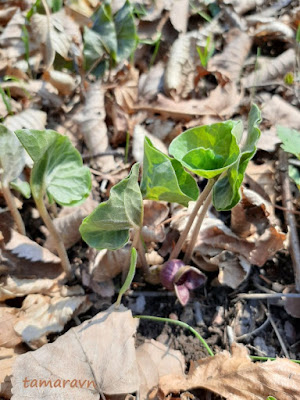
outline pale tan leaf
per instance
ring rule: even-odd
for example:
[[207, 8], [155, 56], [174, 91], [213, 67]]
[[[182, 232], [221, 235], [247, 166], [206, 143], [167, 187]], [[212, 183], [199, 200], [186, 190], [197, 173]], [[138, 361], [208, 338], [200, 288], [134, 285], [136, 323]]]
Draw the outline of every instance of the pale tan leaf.
[[91, 305], [86, 296], [59, 297], [61, 296], [52, 297], [36, 294], [29, 294], [25, 299], [19, 312], [18, 320], [14, 326], [16, 333], [20, 335], [23, 341], [33, 348], [39, 347], [46, 342], [47, 344], [46, 336], [50, 333], [61, 332], [64, 328], [65, 324], [75, 315], [81, 312], [85, 312]]
[[18, 233], [12, 229], [10, 241], [6, 245], [6, 250], [8, 250], [19, 257], [35, 262], [40, 261], [47, 263], [60, 263], [60, 259], [55, 255], [48, 250], [42, 247], [27, 237]]
[[268, 361], [265, 363], [253, 363], [248, 355], [247, 347], [237, 344], [232, 344], [232, 354], [226, 351], [220, 353], [213, 357], [209, 357], [201, 360], [193, 364], [190, 374], [186, 376], [180, 375], [170, 375], [161, 377], [159, 387], [161, 392], [166, 396], [170, 393], [177, 393], [198, 388], [205, 388], [224, 397], [229, 400], [264, 400], [269, 396], [273, 396], [278, 400], [298, 400], [300, 389], [300, 366], [286, 359], [278, 359], [275, 361]]
[[161, 377], [168, 374], [183, 374], [185, 369], [185, 360], [183, 355], [177, 350], [173, 350], [158, 342], [152, 339], [146, 342], [137, 348], [136, 353], [140, 379], [141, 381], [139, 391], [139, 398], [142, 400], [147, 400], [150, 391], [157, 386]]
[[[270, 58], [267, 62], [263, 64], [262, 68], [255, 71], [242, 80], [242, 83], [245, 88], [248, 88], [256, 86], [263, 86], [268, 85], [278, 78], [279, 78], [283, 78], [286, 73], [294, 70], [295, 60], [295, 49], [289, 49], [275, 58]], [[280, 81], [282, 84], [282, 79]]]
[[[92, 155], [105, 152], [110, 148], [109, 144], [107, 128], [105, 121], [106, 114], [104, 100], [104, 91], [100, 79], [90, 86], [89, 90], [87, 91], [85, 104], [82, 110], [73, 118], [79, 125], [79, 129], [84, 138], [87, 148]], [[99, 162], [103, 169], [106, 171], [110, 170], [114, 165], [114, 160], [112, 156], [100, 157]]]
[[12, 17], [17, 10], [17, 7], [13, 6], [12, 7], [8, 7], [0, 10], [0, 21], [1, 25], [3, 25], [7, 23]]
[[170, 14], [170, 20], [174, 28], [179, 32], [185, 33], [187, 29], [187, 26], [189, 14], [189, 0], [176, 0], [178, 1], [174, 1], [171, 7]]
[[141, 125], [136, 124], [134, 128], [132, 147], [132, 152], [134, 157], [136, 161], [141, 163], [143, 162], [144, 146], [144, 141], [145, 137], [148, 137], [156, 148], [157, 148], [165, 154], [169, 154], [167, 148], [163, 142], [159, 139], [151, 134]]
[[[71, 247], [81, 239], [81, 236], [79, 231], [79, 227], [81, 224], [83, 219], [86, 217], [97, 207], [98, 203], [91, 198], [88, 198], [84, 203], [79, 206], [73, 207], [64, 207], [60, 212], [57, 218], [53, 219], [54, 224], [63, 241], [65, 248], [68, 249]], [[52, 236], [51, 236], [47, 230], [46, 236], [46, 240], [44, 244], [44, 247], [54, 253], [56, 253], [56, 246]]]
[[223, 3], [227, 5], [231, 4], [233, 8], [236, 13], [241, 15], [253, 9], [257, 6], [261, 6], [264, 2], [264, 0], [223, 0]]
[[260, 25], [254, 32], [254, 36], [258, 37], [262, 37], [264, 40], [279, 39], [290, 41], [294, 38], [294, 33], [293, 29], [284, 23], [280, 21], [276, 20], [272, 21], [272, 22]]
[[72, 94], [76, 86], [76, 84], [75, 80], [71, 75], [61, 71], [50, 70], [45, 72], [43, 75], [43, 79], [49, 82], [57, 89], [60, 94], [64, 95], [68, 95]]
[[165, 67], [163, 63], [159, 62], [150, 68], [150, 70], [146, 73], [141, 75], [139, 82], [139, 97], [145, 100], [150, 100], [148, 101], [154, 100], [158, 93], [162, 88], [163, 78]]
[[25, 49], [24, 44], [22, 40], [22, 27], [25, 23], [25, 17], [22, 13], [20, 9], [18, 9], [8, 23], [2, 32], [0, 36], [0, 44], [2, 48], [5, 48], [5, 55], [11, 64], [15, 61], [20, 57], [25, 54]]
[[50, 294], [52, 295], [59, 290], [59, 285], [57, 280], [51, 279], [39, 279], [35, 278], [27, 279], [17, 278], [13, 276], [9, 276], [1, 278], [0, 283], [0, 301], [4, 301], [8, 299], [26, 296], [26, 295], [35, 293]]
[[[14, 365], [12, 381], [13, 385], [13, 400], [23, 400], [24, 396], [36, 399], [53, 396], [53, 386], [41, 387], [37, 381], [37, 387], [24, 388], [23, 380], [27, 377], [27, 379], [45, 379], [53, 383], [60, 380], [62, 385], [55, 387], [55, 395], [64, 400], [94, 400], [99, 399], [99, 395], [127, 394], [137, 391], [139, 387], [139, 380], [133, 336], [136, 330], [137, 320], [133, 319], [131, 312], [121, 305], [118, 309], [111, 308], [98, 314], [93, 318], [70, 330], [51, 344], [48, 344], [37, 350], [18, 357]], [[64, 388], [62, 384], [63, 380], [68, 380]], [[73, 380], [77, 380], [77, 384], [73, 382], [73, 387], [69, 385]], [[89, 387], [85, 382], [91, 381]], [[81, 379], [82, 387], [78, 384]]]
[[252, 40], [248, 34], [235, 29], [230, 32], [231, 41], [227, 44], [222, 53], [216, 55], [211, 58], [208, 63], [208, 69], [212, 71], [216, 70], [229, 78], [231, 81], [236, 82], [239, 80], [243, 65], [252, 45]]
[[124, 248], [116, 250], [111, 251], [105, 249], [100, 251], [96, 254], [95, 258], [90, 261], [89, 269], [93, 279], [98, 282], [104, 282], [115, 277], [125, 269], [125, 271], [129, 268], [130, 256], [130, 246], [125, 246]]
[[11, 307], [8, 307], [4, 304], [0, 303], [0, 347], [13, 348], [22, 342], [22, 340], [20, 336], [15, 333], [14, 327], [18, 319], [18, 315], [19, 309]]
[[26, 352], [25, 346], [20, 345], [13, 349], [10, 348], [0, 347], [0, 396], [2, 396], [6, 399], [10, 399], [12, 394], [11, 393], [12, 384], [11, 383], [12, 368], [16, 360], [17, 356]]
[[43, 111], [32, 109], [28, 109], [18, 114], [11, 116], [7, 117], [4, 123], [10, 130], [14, 131], [20, 129], [32, 129], [41, 130], [45, 129], [46, 124], [47, 120], [47, 114]]

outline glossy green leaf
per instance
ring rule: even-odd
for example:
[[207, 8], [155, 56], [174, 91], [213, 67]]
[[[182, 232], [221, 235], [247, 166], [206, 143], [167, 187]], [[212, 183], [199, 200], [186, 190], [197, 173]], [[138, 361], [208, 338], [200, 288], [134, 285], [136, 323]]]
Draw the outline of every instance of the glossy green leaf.
[[129, 1], [126, 0], [122, 8], [115, 14], [114, 20], [116, 28], [117, 42], [118, 46], [117, 51], [117, 62], [128, 58], [134, 50], [136, 45], [137, 37], [135, 24], [132, 12], [132, 7]]
[[[94, 63], [102, 58], [106, 53], [115, 64], [129, 57], [134, 50], [136, 45], [137, 37], [135, 24], [132, 12], [132, 8], [130, 2], [126, 0], [123, 6], [113, 17], [110, 4], [104, 2], [95, 12], [92, 16], [93, 25], [91, 29], [85, 27], [84, 34], [84, 47], [85, 69], [87, 70], [91, 68]], [[104, 70], [106, 65], [103, 60], [96, 70]]]
[[193, 128], [186, 131], [173, 140], [169, 148], [169, 152], [189, 170], [196, 174], [209, 179], [219, 175], [225, 171], [237, 161], [239, 154], [238, 140], [240, 139], [242, 128], [242, 122], [229, 121]]
[[189, 201], [198, 199], [199, 190], [196, 181], [184, 169], [178, 160], [169, 157], [154, 147], [149, 139], [145, 137], [144, 147], [143, 175], [141, 185], [141, 190], [144, 198], [152, 200], [174, 202], [187, 206]]
[[43, 130], [43, 131], [24, 129], [15, 132], [20, 141], [34, 162], [34, 165], [31, 173], [30, 184], [32, 192], [34, 198], [40, 200], [47, 193], [49, 199], [55, 201], [59, 204], [65, 206], [71, 206], [80, 204], [89, 195], [91, 188], [91, 175], [89, 169], [83, 166], [81, 157], [78, 151], [72, 145], [68, 137], [62, 135], [52, 130]]
[[15, 134], [9, 130], [2, 124], [0, 124], [0, 176], [3, 185], [8, 186], [10, 182], [17, 178], [21, 173], [25, 165], [25, 154], [24, 150]]
[[244, 177], [245, 171], [250, 160], [254, 155], [256, 151], [256, 144], [260, 136], [260, 131], [258, 127], [261, 120], [261, 116], [259, 108], [256, 105], [252, 105], [249, 115], [247, 137], [243, 146], [242, 147], [240, 155], [236, 163], [227, 170], [225, 176], [218, 180], [213, 189], [213, 204], [217, 210], [229, 210], [235, 206], [241, 199], [240, 188]]
[[277, 126], [277, 134], [278, 136], [281, 140], [283, 144], [281, 146], [285, 151], [295, 155], [299, 160], [300, 158], [300, 132], [294, 129], [292, 129], [282, 126], [278, 125], [280, 126]]
[[143, 210], [142, 197], [138, 183], [139, 165], [135, 164], [132, 168], [129, 176], [114, 186], [111, 190], [109, 200], [100, 204], [89, 216], [85, 218], [80, 228], [80, 232], [84, 241], [92, 247], [99, 249], [106, 248], [112, 250], [123, 247], [129, 241], [129, 228], [139, 229], [141, 227], [143, 218]]

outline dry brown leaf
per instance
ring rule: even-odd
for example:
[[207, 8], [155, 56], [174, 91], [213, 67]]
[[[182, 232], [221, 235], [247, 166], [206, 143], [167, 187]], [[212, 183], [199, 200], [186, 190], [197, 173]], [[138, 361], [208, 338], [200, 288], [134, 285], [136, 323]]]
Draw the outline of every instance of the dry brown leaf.
[[[137, 320], [133, 319], [131, 312], [121, 305], [119, 309], [111, 308], [98, 314], [90, 320], [70, 330], [53, 343], [45, 345], [34, 352], [30, 352], [17, 358], [13, 368], [12, 389], [13, 395], [12, 400], [23, 400], [26, 396], [37, 400], [44, 396], [52, 397], [54, 389], [56, 395], [65, 400], [69, 399], [76, 400], [94, 400], [99, 399], [99, 394], [108, 395], [130, 393], [137, 391], [139, 387], [139, 380], [133, 336], [136, 330]], [[45, 379], [57, 383], [55, 389], [49, 386], [45, 387], [33, 387], [24, 388], [23, 381], [26, 377], [30, 380], [35, 379]], [[63, 380], [69, 380], [63, 388]], [[87, 386], [86, 381], [95, 382]], [[58, 380], [62, 382], [58, 387]], [[82, 385], [80, 388], [79, 379]]]
[[13, 349], [9, 349], [4, 347], [0, 347], [0, 396], [2, 396], [6, 399], [10, 399], [12, 394], [11, 393], [11, 388], [12, 386], [11, 381], [12, 369], [16, 359], [18, 355], [25, 353], [27, 350], [24, 345], [19, 345]]
[[269, 396], [273, 396], [278, 400], [295, 400], [299, 398], [300, 386], [300, 366], [286, 359], [278, 359], [275, 361], [268, 361], [265, 363], [253, 363], [248, 355], [247, 347], [237, 344], [232, 344], [232, 354], [226, 351], [220, 353], [213, 357], [209, 357], [192, 364], [191, 372], [186, 376], [182, 375], [170, 375], [161, 377], [159, 387], [161, 393], [166, 396], [170, 393], [177, 393], [198, 388], [205, 388], [224, 397], [229, 400], [264, 400]]
[[14, 7], [9, 7], [0, 10], [0, 21], [1, 25], [5, 25], [12, 17], [17, 10], [17, 7], [16, 7], [12, 6]]
[[[81, 239], [81, 236], [79, 231], [79, 227], [82, 222], [82, 220], [86, 217], [97, 207], [98, 203], [91, 198], [88, 198], [84, 203], [79, 206], [73, 207], [64, 207], [59, 213], [57, 218], [53, 219], [53, 222], [63, 241], [65, 248], [68, 249], [71, 247]], [[46, 240], [44, 244], [44, 247], [54, 253], [56, 253], [56, 246], [52, 236], [47, 231], [46, 236]]]
[[[300, 318], [300, 299], [298, 298], [289, 298], [285, 297], [284, 299], [283, 297], [283, 303], [285, 311], [290, 315], [295, 318]], [[283, 291], [283, 293], [297, 293], [297, 292], [294, 285], [290, 285], [292, 286], [286, 287]]]
[[127, 73], [124, 77], [120, 77], [118, 84], [114, 90], [114, 94], [116, 102], [122, 109], [124, 111], [128, 113], [132, 112], [133, 106], [136, 102], [138, 98], [138, 91], [139, 71], [133, 67], [129, 67]]
[[231, 4], [233, 8], [236, 13], [241, 15], [246, 13], [246, 12], [251, 10], [255, 8], [257, 6], [261, 6], [264, 2], [264, 0], [223, 0], [223, 3], [227, 5]]
[[183, 355], [177, 350], [173, 350], [158, 342], [152, 339], [147, 341], [136, 349], [136, 354], [140, 379], [141, 381], [139, 391], [139, 397], [141, 400], [145, 400], [149, 399], [149, 393], [158, 383], [160, 378], [163, 376], [171, 373], [175, 375], [184, 373], [185, 367], [185, 361]]
[[161, 90], [163, 86], [163, 78], [165, 67], [162, 62], [158, 62], [158, 63], [151, 67], [149, 71], [141, 76], [139, 80], [139, 98], [150, 101], [155, 99], [157, 95]]
[[[86, 101], [84, 106], [80, 113], [75, 116], [74, 119], [79, 125], [80, 131], [84, 138], [87, 147], [92, 156], [109, 150], [109, 145], [107, 129], [105, 121], [106, 114], [104, 100], [104, 92], [101, 81], [99, 80], [92, 84], [86, 94]], [[106, 156], [98, 159], [97, 164], [102, 167], [104, 173], [114, 168], [114, 158], [111, 156]]]
[[226, 45], [223, 52], [214, 56], [209, 60], [208, 65], [208, 69], [212, 71], [216, 70], [229, 78], [231, 81], [236, 82], [239, 80], [242, 68], [246, 58], [251, 48], [252, 40], [248, 34], [235, 29], [229, 32], [229, 36], [231, 37], [231, 41]]
[[22, 342], [22, 340], [20, 336], [15, 333], [14, 327], [18, 319], [18, 315], [19, 309], [11, 307], [9, 307], [2, 303], [0, 303], [0, 347], [13, 348]]
[[4, 123], [12, 132], [19, 129], [32, 129], [41, 130], [45, 129], [46, 124], [47, 120], [47, 114], [43, 111], [32, 109], [28, 109], [16, 115], [7, 117]]
[[164, 226], [160, 224], [166, 219], [169, 213], [169, 208], [166, 204], [162, 202], [158, 202], [150, 200], [144, 200], [143, 202], [144, 208], [144, 212], [143, 227], [142, 231], [143, 237], [146, 242], [155, 241], [162, 242], [165, 237]]
[[44, 80], [50, 82], [58, 91], [61, 95], [71, 95], [76, 87], [76, 81], [71, 75], [61, 71], [50, 70], [44, 72], [43, 77]]
[[0, 40], [1, 48], [6, 51], [3, 51], [2, 57], [5, 56], [9, 61], [12, 65], [17, 59], [25, 54], [25, 49], [24, 44], [22, 40], [22, 27], [25, 23], [25, 17], [22, 13], [20, 9], [17, 10], [12, 17], [2, 32], [0, 36]]
[[291, 41], [294, 37], [294, 33], [293, 29], [284, 23], [278, 20], [273, 20], [272, 22], [260, 25], [255, 31], [253, 35], [257, 38], [261, 38], [265, 41], [271, 40], [274, 39], [278, 40], [279, 39], [287, 41]]
[[60, 263], [60, 259], [55, 255], [48, 250], [42, 247], [27, 237], [18, 233], [12, 229], [10, 241], [6, 245], [6, 249], [16, 255], [20, 258], [24, 258], [33, 262], [41, 261], [47, 263]]
[[280, 125], [288, 127], [294, 129], [300, 129], [300, 110], [290, 104], [279, 96], [274, 94], [271, 98], [268, 94], [261, 96], [266, 100], [262, 106], [262, 114], [263, 120], [271, 127], [268, 131], [267, 129], [263, 130], [260, 138], [258, 142], [257, 147], [266, 151], [275, 151], [276, 147], [276, 144], [280, 143], [280, 139], [278, 137], [276, 133], [276, 125]]
[[178, 1], [173, 1], [170, 12], [170, 20], [174, 28], [179, 32], [185, 33], [187, 29], [188, 20], [189, 14], [189, 0], [176, 0]]
[[[276, 58], [269, 58], [267, 62], [263, 64], [263, 66], [256, 71], [253, 72], [246, 77], [242, 81], [243, 87], [247, 88], [259, 86], [264, 86], [268, 85], [278, 78], [282, 78], [288, 72], [294, 70], [295, 61], [296, 59], [295, 54], [295, 50], [291, 48], [284, 52]], [[280, 79], [280, 83], [282, 83], [284, 79]]]
[[132, 152], [134, 157], [136, 161], [141, 163], [143, 162], [144, 152], [144, 141], [145, 137], [148, 137], [156, 148], [157, 148], [165, 154], [169, 154], [167, 148], [163, 142], [159, 139], [151, 134], [141, 125], [136, 124], [134, 129], [132, 147]]
[[25, 299], [19, 312], [18, 320], [14, 326], [15, 332], [21, 337], [23, 342], [36, 349], [47, 342], [46, 336], [50, 333], [61, 332], [64, 328], [65, 324], [74, 316], [86, 311], [90, 308], [91, 304], [88, 300], [87, 296], [55, 297], [51, 297], [38, 294], [29, 294]]
[[124, 248], [112, 251], [110, 251], [105, 249], [100, 251], [96, 254], [95, 258], [90, 261], [89, 270], [92, 277], [95, 281], [100, 282], [104, 282], [115, 277], [125, 269], [125, 271], [129, 268], [130, 256], [130, 246], [125, 246]]

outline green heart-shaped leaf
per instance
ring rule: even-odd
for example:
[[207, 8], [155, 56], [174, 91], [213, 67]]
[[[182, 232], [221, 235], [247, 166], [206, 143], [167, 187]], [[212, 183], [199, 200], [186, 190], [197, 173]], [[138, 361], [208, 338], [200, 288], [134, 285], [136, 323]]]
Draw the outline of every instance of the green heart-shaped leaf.
[[169, 152], [189, 170], [199, 175], [208, 179], [219, 175], [233, 165], [238, 159], [240, 151], [238, 145], [242, 130], [242, 125], [241, 121], [237, 122], [229, 120], [224, 122], [193, 128], [186, 131], [173, 140], [169, 148]]
[[25, 165], [25, 152], [18, 139], [13, 132], [7, 129], [4, 125], [0, 124], [0, 169], [2, 169], [0, 174], [2, 183], [4, 186], [8, 186], [10, 182], [19, 177]]
[[278, 136], [281, 140], [283, 144], [281, 146], [285, 151], [295, 155], [299, 160], [300, 158], [300, 132], [294, 129], [292, 129], [282, 126], [278, 125], [280, 126], [277, 126], [277, 134]]
[[25, 129], [15, 131], [18, 138], [34, 162], [34, 165], [31, 174], [30, 184], [33, 196], [36, 199], [41, 200], [46, 192], [51, 202], [53, 199], [59, 204], [65, 206], [71, 206], [80, 204], [89, 195], [91, 188], [91, 175], [89, 169], [83, 166], [81, 157], [78, 151], [72, 145], [68, 137], [62, 135], [52, 130], [46, 130], [42, 131]]
[[136, 29], [134, 20], [132, 12], [132, 7], [129, 1], [126, 0], [122, 8], [118, 11], [114, 17], [114, 21], [116, 29], [117, 43], [118, 48], [117, 51], [117, 62], [128, 58], [134, 50], [136, 45], [137, 39]]
[[246, 140], [241, 150], [240, 156], [234, 165], [228, 169], [228, 170], [223, 178], [218, 180], [213, 189], [213, 204], [217, 210], [229, 210], [239, 202], [241, 197], [240, 192], [240, 187], [242, 183], [247, 166], [250, 160], [254, 155], [256, 151], [256, 144], [260, 136], [260, 129], [257, 127], [261, 120], [261, 114], [259, 108], [254, 104], [251, 108], [248, 120], [248, 132]]
[[138, 183], [139, 165], [135, 164], [132, 168], [129, 176], [114, 186], [111, 190], [109, 200], [100, 204], [89, 216], [84, 219], [80, 228], [80, 232], [84, 241], [92, 247], [99, 249], [107, 249], [114, 250], [123, 247], [129, 240], [129, 228], [141, 229], [143, 217], [143, 210], [142, 197]]
[[196, 181], [184, 169], [179, 161], [171, 158], [164, 154], [153, 146], [150, 140], [146, 136], [144, 143], [143, 175], [141, 185], [141, 190], [144, 197], [151, 200], [161, 201], [174, 202], [187, 206], [189, 201], [198, 199], [199, 190]]

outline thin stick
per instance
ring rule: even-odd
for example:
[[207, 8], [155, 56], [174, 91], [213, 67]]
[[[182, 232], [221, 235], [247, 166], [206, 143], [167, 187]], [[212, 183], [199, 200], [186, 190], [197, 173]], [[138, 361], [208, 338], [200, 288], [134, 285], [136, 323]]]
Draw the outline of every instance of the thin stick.
[[183, 260], [187, 265], [190, 262], [195, 245], [202, 224], [205, 216], [207, 213], [209, 207], [210, 207], [212, 199], [212, 190], [211, 190], [206, 199], [201, 209], [201, 211], [198, 217], [196, 225], [192, 233], [192, 236], [186, 252]]
[[272, 317], [270, 311], [267, 310], [266, 307], [264, 307], [266, 312], [266, 314], [273, 328], [279, 342], [281, 346], [283, 352], [286, 358], [290, 358], [288, 351], [283, 340], [275, 323], [275, 322]]
[[282, 201], [283, 205], [286, 209], [284, 213], [285, 220], [289, 230], [290, 236], [290, 252], [293, 263], [296, 290], [300, 293], [300, 249], [296, 220], [294, 214], [288, 211], [293, 210], [293, 198], [291, 193], [290, 182], [288, 174], [288, 158], [287, 153], [280, 149], [279, 155], [280, 169], [279, 167], [282, 186]]
[[251, 332], [245, 334], [240, 336], [236, 337], [236, 341], [242, 341], [247, 339], [251, 337], [252, 336], [256, 335], [264, 329], [271, 322], [269, 316], [260, 326]]
[[70, 263], [68, 258], [67, 253], [62, 240], [54, 225], [52, 220], [48, 213], [48, 212], [44, 204], [43, 199], [39, 199], [35, 198], [36, 205], [41, 217], [43, 220], [47, 228], [55, 243], [56, 249], [59, 256], [61, 260], [61, 264], [68, 278], [68, 279], [72, 279], [73, 275]]
[[267, 299], [271, 299], [290, 298], [300, 298], [300, 294], [294, 293], [271, 293], [273, 294], [267, 293], [250, 293], [252, 294], [246, 293], [241, 293], [237, 295], [238, 298], [249, 299], [261, 299], [259, 300]]
[[176, 259], [178, 256], [182, 248], [183, 244], [187, 237], [190, 229], [197, 215], [200, 208], [206, 199], [212, 188], [216, 180], [212, 179], [210, 180], [209, 180], [205, 188], [198, 198], [193, 210], [188, 219], [187, 223], [176, 244], [170, 255], [169, 260]]
[[210, 356], [214, 356], [213, 352], [210, 348], [207, 343], [201, 335], [193, 328], [189, 325], [181, 321], [169, 319], [170, 318], [164, 318], [151, 316], [137, 315], [139, 316], [134, 316], [134, 318], [145, 319], [153, 320], [153, 321], [170, 323], [176, 325], [180, 326], [188, 330], [196, 336], [206, 349], [208, 353]]
[[18, 232], [23, 235], [27, 235], [26, 234], [25, 226], [19, 211], [18, 210], [13, 196], [8, 186], [7, 186], [2, 183], [2, 192], [7, 205], [10, 211], [17, 226]]

